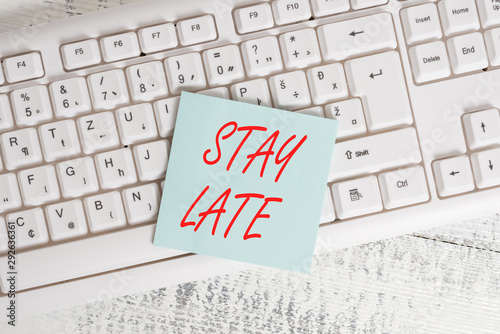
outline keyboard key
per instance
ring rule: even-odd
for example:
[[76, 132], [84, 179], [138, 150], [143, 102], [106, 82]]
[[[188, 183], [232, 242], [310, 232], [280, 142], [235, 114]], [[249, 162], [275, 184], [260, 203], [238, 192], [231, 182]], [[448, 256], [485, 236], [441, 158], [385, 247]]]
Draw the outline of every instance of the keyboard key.
[[[499, 28], [489, 30], [484, 33], [484, 37], [488, 55], [491, 66], [496, 66], [500, 65], [500, 28]], [[499, 10], [500, 12], [500, 7]]]
[[14, 127], [14, 123], [8, 96], [6, 95], [0, 95], [0, 132], [4, 132], [4, 131], [12, 129]]
[[368, 173], [374, 173], [385, 169], [396, 168], [421, 161], [421, 157], [415, 129], [412, 127], [403, 129], [337, 143], [332, 158], [328, 181], [332, 181], [340, 179]]
[[88, 90], [85, 78], [81, 77], [77, 77], [60, 81], [54, 82], [50, 84], [49, 89], [53, 104], [55, 115], [59, 118], [74, 117], [74, 116], [90, 112], [91, 110], [91, 104]]
[[334, 119], [338, 121], [337, 139], [341, 139], [358, 135], [364, 134], [367, 130], [361, 101], [357, 98], [355, 98], [326, 105], [325, 109], [326, 117]]
[[186, 46], [214, 40], [217, 38], [217, 33], [213, 16], [208, 15], [198, 17], [178, 22], [177, 25], [179, 36], [180, 43], [184, 46]]
[[312, 16], [311, 11], [307, 0], [274, 0], [272, 4], [275, 20], [278, 25], [280, 25], [302, 21], [307, 20]]
[[471, 191], [474, 189], [474, 184], [470, 162], [467, 156], [464, 155], [433, 162], [433, 169], [436, 181], [438, 192], [441, 197], [445, 197]]
[[311, 104], [311, 100], [305, 75], [303, 71], [296, 71], [277, 75], [270, 78], [269, 81], [275, 107], [280, 109], [293, 110], [307, 107]]
[[122, 194], [125, 204], [125, 210], [129, 224], [133, 225], [148, 222], [156, 221], [160, 203], [160, 193], [157, 184], [153, 183], [123, 190]]
[[477, 4], [479, 11], [479, 13], [483, 27], [484, 28], [489, 28], [495, 26], [500, 25], [500, 4], [497, 2], [489, 0], [477, 0]]
[[480, 26], [475, 4], [474, 0], [441, 0], [438, 5], [442, 21], [443, 29], [446, 36], [478, 30]]
[[58, 200], [60, 197], [59, 189], [54, 167], [51, 165], [47, 165], [21, 171], [18, 175], [23, 201], [26, 206], [30, 206], [41, 205], [53, 201]]
[[308, 81], [310, 86], [312, 98], [315, 104], [322, 104], [349, 97], [348, 94], [347, 84], [343, 67], [339, 62], [310, 69], [307, 72]]
[[80, 159], [69, 160], [59, 163], [56, 167], [60, 182], [62, 194], [66, 198], [71, 198], [78, 197], [95, 192], [99, 190], [99, 186], [96, 172], [93, 160], [91, 157], [78, 158]]
[[2, 68], [1, 67], [0, 65], [0, 85], [4, 83], [5, 81], [5, 80]]
[[421, 83], [434, 80], [448, 77], [451, 73], [447, 52], [444, 42], [439, 41], [429, 43], [416, 46], [410, 49], [409, 52], [414, 78], [416, 82]]
[[157, 123], [160, 136], [165, 138], [173, 135], [180, 97], [179, 96], [171, 98], [165, 99], [155, 102], [154, 107], [155, 115]]
[[81, 152], [78, 136], [75, 124], [73, 120], [65, 120], [61, 121], [42, 125], [39, 129], [39, 132], [41, 140], [43, 153], [45, 160], [49, 162], [64, 158], [68, 158], [77, 155]]
[[381, 51], [396, 48], [397, 43], [391, 16], [387, 13], [382, 13], [325, 25], [321, 26], [317, 30], [323, 57], [326, 61], [337, 61], [377, 51]]
[[287, 69], [299, 69], [311, 66], [321, 62], [321, 57], [317, 39], [314, 29], [310, 28], [287, 33], [280, 36], [280, 41], [283, 58]]
[[132, 32], [125, 33], [107, 37], [101, 39], [101, 46], [103, 54], [103, 57], [106, 62], [111, 62], [129, 58], [135, 57], [140, 55], [140, 50], [138, 40], [136, 34]]
[[160, 179], [165, 177], [168, 162], [169, 148], [169, 142], [166, 140], [159, 141], [138, 145], [134, 147], [134, 154], [140, 181], [145, 182]]
[[367, 177], [333, 184], [332, 189], [333, 197], [337, 214], [340, 219], [344, 219], [376, 212], [381, 211], [383, 208], [377, 178], [374, 176], [369, 176]]
[[77, 125], [79, 130], [82, 147], [84, 152], [88, 154], [116, 147], [120, 144], [119, 139], [114, 118], [112, 112], [100, 112], [102, 113], [93, 114], [79, 118], [77, 121]]
[[232, 97], [234, 99], [241, 102], [251, 103], [253, 104], [265, 106], [272, 107], [271, 97], [270, 97], [268, 84], [265, 79], [256, 79], [254, 80], [248, 81], [235, 84], [231, 87]]
[[137, 165], [137, 170], [139, 174], [139, 179], [143, 182], [164, 178], [167, 170], [168, 156], [170, 148], [169, 141], [164, 140], [154, 142], [135, 146], [134, 151], [135, 160]]
[[[410, 125], [413, 121], [403, 73], [399, 56], [397, 52], [392, 51], [384, 53], [352, 60], [345, 63], [345, 68], [350, 90], [352, 95], [360, 97], [363, 103], [368, 128], [373, 131], [391, 128], [402, 125]], [[387, 92], [391, 92], [391, 97], [387, 98]]]
[[0, 184], [2, 185], [0, 188], [0, 213], [1, 213], [15, 209], [20, 208], [22, 204], [18, 185], [16, 175], [11, 173], [0, 175]]
[[458, 74], [483, 69], [488, 67], [488, 60], [482, 34], [478, 32], [451, 38], [447, 41], [450, 57], [450, 61], [452, 65], [454, 74]]
[[283, 67], [278, 44], [276, 37], [271, 36], [261, 38], [244, 42], [241, 45], [242, 53], [247, 73], [249, 77], [260, 77], [282, 71]]
[[401, 11], [401, 15], [405, 36], [408, 44], [412, 44], [431, 41], [433, 40], [440, 39], [442, 35], [440, 22], [436, 6], [430, 3], [422, 5], [410, 7]]
[[62, 58], [63, 60], [64, 66], [67, 70], [71, 70], [84, 67], [95, 65], [101, 62], [101, 58], [99, 50], [99, 46], [96, 40], [92, 39], [74, 43], [68, 44], [61, 47]]
[[32, 79], [39, 78], [44, 76], [44, 71], [40, 54], [35, 52], [30, 53], [18, 56], [7, 58], [3, 60], [4, 67], [6, 80], [11, 83], [13, 83]]
[[149, 101], [163, 97], [168, 94], [167, 84], [162, 63], [158, 61], [152, 62], [137, 65], [127, 68], [127, 75], [132, 97], [135, 102], [142, 102]]
[[270, 5], [266, 3], [260, 4], [235, 10], [234, 17], [237, 29], [240, 34], [243, 34], [270, 28], [274, 25], [274, 22]]
[[116, 69], [105, 72], [89, 75], [88, 80], [93, 106], [96, 111], [109, 110], [127, 104], [129, 101], [127, 86], [125, 81], [125, 77], [122, 70]]
[[42, 161], [42, 155], [36, 129], [32, 128], [26, 128], [28, 129], [17, 130], [0, 135], [5, 165], [8, 170], [12, 170], [31, 165], [36, 164]]
[[314, 14], [314, 16], [319, 17], [335, 14], [347, 11], [350, 7], [349, 0], [338, 0], [334, 1], [316, 0], [311, 0], [311, 3]]
[[115, 191], [113, 192], [107, 193], [85, 198], [84, 203], [87, 215], [90, 230], [94, 233], [122, 227], [126, 225], [126, 220], [121, 197], [119, 193]]
[[500, 144], [500, 117], [497, 109], [490, 109], [482, 111], [465, 114], [463, 117], [464, 126], [469, 147], [472, 151], [478, 149], [497, 144]]
[[86, 235], [88, 231], [82, 203], [80, 200], [75, 200], [71, 201], [50, 205], [45, 208], [45, 212], [48, 220], [48, 224], [51, 238], [54, 241], [58, 241], [65, 240], [80, 236]]
[[122, 143], [128, 145], [147, 140], [153, 139], [158, 136], [153, 109], [149, 103], [145, 103], [143, 104], [135, 105], [118, 109], [116, 112], [116, 117], [118, 121], [118, 128]]
[[328, 186], [325, 190], [325, 196], [323, 201], [322, 212], [321, 210], [320, 224], [325, 223], [331, 222], [335, 220], [335, 214], [333, 202], [331, 192]]
[[379, 179], [380, 186], [385, 208], [391, 209], [419, 203], [427, 201], [429, 197], [426, 180], [423, 167], [419, 166], [402, 169], [396, 171], [380, 174]]
[[168, 83], [172, 94], [178, 94], [182, 91], [193, 91], [202, 89], [206, 87], [206, 82], [203, 65], [201, 60], [201, 56], [197, 53], [191, 53], [172, 57], [165, 59], [165, 66], [167, 74]]
[[217, 86], [229, 84], [244, 79], [244, 72], [239, 49], [237, 45], [230, 45], [203, 52], [203, 58], [207, 72], [208, 80], [211, 86]]
[[172, 23], [166, 23], [164, 24], [158, 25], [141, 29], [140, 29], [138, 33], [141, 50], [145, 53], [150, 53], [170, 49], [176, 47], [178, 44], [176, 32], [175, 27]]
[[46, 228], [44, 215], [42, 209], [38, 208], [14, 213], [7, 215], [7, 222], [16, 222], [16, 249], [20, 249], [47, 243], [49, 240], [47, 230]]
[[474, 153], [471, 156], [471, 161], [476, 182], [478, 188], [485, 188], [500, 185], [500, 148], [496, 148], [480, 152]]
[[41, 122], [52, 119], [52, 111], [47, 89], [44, 85], [39, 85], [16, 90], [11, 93], [11, 97], [15, 119], [18, 126], [24, 126], [35, 125]]
[[229, 93], [226, 87], [218, 87], [214, 88], [208, 89], [202, 91], [198, 91], [197, 94], [198, 94], [215, 97], [225, 99], [230, 99], [229, 94]]
[[127, 148], [113, 151], [97, 154], [95, 158], [100, 184], [102, 189], [110, 189], [117, 188], [137, 182], [137, 179], [132, 156], [131, 150]]

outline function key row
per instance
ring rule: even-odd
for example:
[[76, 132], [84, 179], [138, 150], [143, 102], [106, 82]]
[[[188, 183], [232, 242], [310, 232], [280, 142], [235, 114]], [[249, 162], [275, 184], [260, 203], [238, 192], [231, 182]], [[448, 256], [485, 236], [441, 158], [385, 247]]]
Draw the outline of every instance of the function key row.
[[236, 9], [234, 12], [234, 19], [238, 33], [243, 34], [271, 28], [276, 24], [283, 25], [309, 20], [312, 16], [321, 17], [340, 13], [348, 11], [351, 7], [354, 9], [361, 9], [386, 4], [389, 0], [350, 0], [337, 0], [333, 1], [317, 0], [311, 0], [311, 3], [307, 0], [274, 0], [271, 4], [263, 3], [247, 7]]
[[179, 43], [183, 46], [188, 46], [217, 39], [217, 32], [215, 22], [212, 16], [207, 15], [181, 21], [176, 24], [168, 23], [140, 29], [137, 33], [133, 32], [128, 32], [101, 38], [99, 42], [95, 39], [91, 39], [64, 45], [60, 48], [65, 69], [72, 70], [95, 65], [101, 63], [101, 54], [100, 50], [102, 50], [102, 59], [106, 62], [112, 62], [139, 56], [143, 53], [149, 53], [161, 51], [177, 47]]

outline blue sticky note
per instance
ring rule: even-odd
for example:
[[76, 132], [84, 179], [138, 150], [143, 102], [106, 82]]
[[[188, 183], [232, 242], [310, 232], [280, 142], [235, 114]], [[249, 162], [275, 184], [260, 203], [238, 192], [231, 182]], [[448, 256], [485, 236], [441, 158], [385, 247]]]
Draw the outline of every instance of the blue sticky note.
[[155, 245], [180, 250], [301, 272], [309, 272], [320, 218], [337, 129], [337, 121], [308, 115], [190, 93], [182, 93], [176, 123], [154, 241]]

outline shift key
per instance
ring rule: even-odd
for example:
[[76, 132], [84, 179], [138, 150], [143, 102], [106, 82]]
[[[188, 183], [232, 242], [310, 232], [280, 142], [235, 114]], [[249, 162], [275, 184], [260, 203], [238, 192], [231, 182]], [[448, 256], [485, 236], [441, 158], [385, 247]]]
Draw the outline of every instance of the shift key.
[[329, 182], [364, 174], [368, 174], [421, 162], [421, 155], [417, 139], [415, 128], [406, 128], [403, 129], [337, 143], [335, 145], [332, 161], [328, 178]]

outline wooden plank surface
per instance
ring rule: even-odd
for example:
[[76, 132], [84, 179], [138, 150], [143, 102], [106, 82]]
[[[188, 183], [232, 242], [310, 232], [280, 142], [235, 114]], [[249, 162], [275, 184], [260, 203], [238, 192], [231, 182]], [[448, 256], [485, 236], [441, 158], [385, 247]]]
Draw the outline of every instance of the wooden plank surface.
[[[262, 268], [142, 293], [36, 316], [24, 319], [16, 333], [95, 333], [99, 332], [114, 333], [150, 332], [155, 333], [442, 333], [500, 333], [500, 215], [487, 217], [324, 254], [315, 258], [311, 274], [307, 275]], [[0, 0], [0, 32], [39, 22], [34, 18], [36, 13], [45, 13], [41, 20], [52, 20], [135, 1], [101, 0], [22, 0], [18, 1]], [[0, 332], [5, 332], [8, 328], [0, 324]]]

